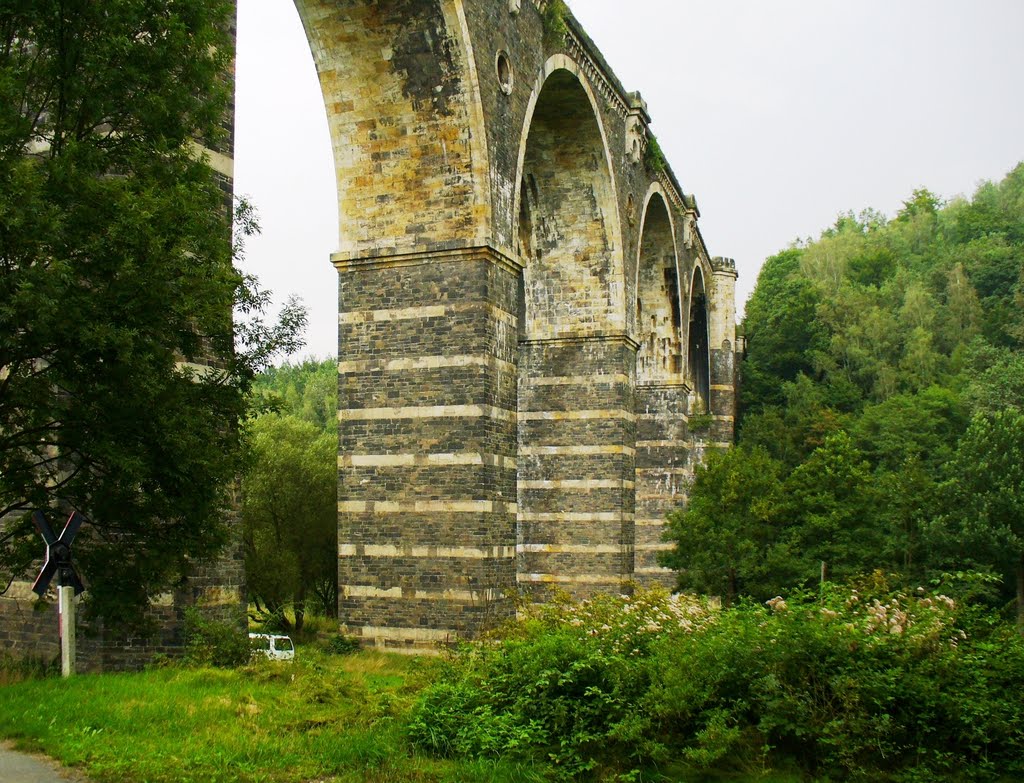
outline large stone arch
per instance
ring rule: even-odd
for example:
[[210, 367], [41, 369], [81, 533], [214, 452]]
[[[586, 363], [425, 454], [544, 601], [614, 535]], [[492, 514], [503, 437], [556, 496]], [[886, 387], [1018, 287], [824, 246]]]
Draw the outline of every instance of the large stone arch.
[[[562, 53], [548, 59], [539, 73], [529, 99], [519, 145], [513, 205], [513, 234], [524, 270], [527, 326], [522, 330], [529, 339], [590, 336], [621, 331], [625, 328], [625, 287], [617, 189], [612, 158], [597, 99], [579, 65]], [[571, 307], [570, 313], [552, 313], [556, 306]]]
[[636, 338], [638, 343], [636, 401], [638, 422], [635, 461], [635, 535], [634, 578], [638, 583], [674, 586], [675, 573], [659, 565], [658, 554], [671, 547], [664, 541], [666, 511], [681, 506], [692, 470], [689, 463], [689, 450], [684, 448], [688, 406], [689, 387], [685, 382], [682, 348], [683, 304], [675, 225], [665, 189], [655, 181], [645, 195], [638, 247], [636, 278]]
[[314, 58], [326, 108], [335, 162], [339, 205], [339, 248], [335, 261], [479, 244], [486, 236], [490, 215], [486, 138], [475, 63], [461, 0], [395, 0], [385, 3], [368, 3], [357, 0], [295, 0]]
[[655, 182], [646, 196], [640, 230], [636, 268], [636, 324], [634, 334], [638, 343], [637, 366], [637, 384], [663, 382], [681, 377], [683, 372], [681, 349], [682, 317], [678, 259], [673, 221], [661, 187]]
[[[685, 194], [663, 160], [646, 154], [649, 116], [640, 94], [626, 92], [570, 14], [564, 35], [553, 33], [542, 17], [543, 1], [464, 0], [296, 0], [319, 74], [335, 155], [341, 237], [333, 261], [339, 273], [339, 611], [348, 631], [382, 647], [425, 649], [509, 615], [516, 586], [532, 591], [553, 584], [578, 594], [626, 589], [634, 576], [666, 581], [655, 564], [660, 519], [678, 500], [689, 467], [685, 341], [686, 307], [681, 270], [706, 255], [694, 198]], [[655, 350], [643, 355], [638, 384], [636, 301], [643, 315], [655, 314]]]
[[515, 226], [518, 257], [523, 266], [520, 306], [519, 377], [518, 519], [519, 581], [530, 589], [553, 584], [582, 593], [619, 587], [632, 571], [630, 494], [633, 482], [625, 461], [625, 450], [631, 446], [631, 388], [635, 346], [626, 335], [625, 285], [617, 193], [609, 146], [594, 93], [578, 65], [565, 55], [555, 55], [542, 67], [527, 109], [518, 162]]
[[339, 545], [339, 612], [349, 631], [374, 644], [398, 649], [423, 648], [468, 632], [510, 611], [507, 598], [515, 584], [515, 303], [517, 265], [491, 243], [490, 160], [477, 63], [462, 0], [390, 0], [384, 4], [353, 0], [296, 0], [320, 79], [334, 151], [339, 203], [339, 251], [331, 257], [339, 273]]

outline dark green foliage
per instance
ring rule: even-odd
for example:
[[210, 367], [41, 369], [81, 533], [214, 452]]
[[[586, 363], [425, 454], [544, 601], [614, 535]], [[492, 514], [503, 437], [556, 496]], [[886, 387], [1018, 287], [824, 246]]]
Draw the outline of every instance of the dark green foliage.
[[1024, 703], [1014, 695], [1024, 686], [1024, 641], [992, 618], [939, 595], [892, 593], [878, 577], [849, 591], [829, 586], [824, 593], [715, 611], [695, 601], [642, 592], [633, 598], [610, 598], [531, 611], [501, 642], [491, 640], [464, 648], [421, 695], [410, 716], [409, 735], [416, 744], [441, 756], [547, 759], [554, 779], [621, 780], [695, 780], [718, 773], [748, 774], [797, 769], [806, 779], [883, 781], [1010, 780], [1024, 773]]
[[211, 666], [225, 668], [234, 668], [248, 663], [252, 656], [252, 650], [248, 634], [234, 625], [204, 617], [201, 612], [192, 607], [185, 612], [185, 663], [195, 666]]
[[815, 778], [866, 780], [932, 780], [941, 779], [990, 780], [1021, 773], [1023, 738], [1016, 724], [1023, 716], [1020, 700], [1007, 696], [1024, 678], [1024, 643], [1000, 626], [968, 625], [963, 639], [954, 614], [938, 599], [909, 600], [903, 596], [833, 595], [824, 604], [775, 602], [775, 611], [751, 605], [725, 614], [700, 635], [679, 636], [659, 649], [651, 679], [655, 685], [638, 709], [647, 719], [643, 730], [661, 738], [666, 753], [681, 747], [683, 756], [704, 767], [738, 756], [752, 765], [790, 757]]
[[811, 283], [798, 276], [801, 250], [789, 250], [767, 259], [762, 267], [754, 293], [747, 304], [744, 325], [747, 342], [747, 356], [743, 366], [743, 383], [741, 389], [744, 413], [759, 411], [768, 405], [779, 405], [783, 400], [781, 383], [794, 380], [802, 373], [810, 375], [815, 372], [815, 353], [826, 348], [828, 336], [815, 317], [821, 296]]
[[955, 476], [948, 486], [948, 506], [946, 519], [961, 555], [982, 566], [991, 566], [998, 572], [1012, 577], [1016, 585], [1017, 615], [1018, 626], [1024, 633], [1024, 413], [1011, 409], [990, 414], [976, 414], [960, 444], [950, 472]]
[[288, 362], [278, 367], [268, 367], [255, 378], [254, 391], [258, 407], [265, 410], [290, 414], [314, 425], [323, 432], [337, 433], [337, 421], [338, 364], [334, 358], [317, 359], [308, 358], [294, 364]]
[[568, 31], [567, 24], [565, 20], [569, 10], [563, 0], [548, 0], [542, 14], [544, 37], [549, 44], [556, 45], [563, 40]]
[[991, 348], [982, 343], [971, 347], [977, 348], [965, 372], [968, 379], [963, 395], [972, 410], [989, 414], [1008, 409], [1024, 411], [1024, 353], [1011, 351], [1004, 348]]
[[648, 142], [644, 152], [644, 162], [646, 167], [653, 173], [660, 173], [665, 171], [668, 165], [664, 154], [656, 137], [652, 134], [648, 134]]
[[284, 610], [290, 606], [295, 616], [295, 630], [301, 632], [307, 607], [332, 615], [336, 612], [337, 580], [337, 437], [295, 416], [266, 413], [247, 423], [250, 456], [243, 482], [242, 520], [247, 581], [250, 597], [263, 616], [285, 630], [291, 627]]
[[686, 584], [699, 591], [723, 596], [728, 604], [740, 594], [772, 596], [779, 588], [769, 573], [769, 552], [776, 539], [777, 508], [780, 501], [782, 466], [763, 449], [740, 446], [723, 452], [709, 454], [706, 463], [697, 468], [690, 502], [686, 509], [669, 514], [670, 531], [677, 548], [664, 555], [663, 564], [686, 573]]
[[[276, 332], [257, 318], [267, 298], [233, 268], [229, 208], [213, 174], [192, 149], [193, 136], [217, 142], [229, 92], [223, 76], [231, 60], [231, 2], [187, 0], [170, 4], [34, 0], [5, 4], [0, 19], [0, 369], [0, 518], [8, 518], [0, 536], [0, 587], [22, 574], [40, 550], [28, 513], [43, 508], [59, 519], [74, 507], [90, 518], [76, 540], [76, 559], [89, 586], [88, 603], [109, 626], [136, 618], [147, 597], [177, 582], [190, 560], [216, 554], [225, 539], [226, 488], [240, 468], [238, 428], [250, 379], [276, 345], [289, 342], [302, 316], [293, 310], [290, 327]], [[232, 329], [232, 308], [257, 319]], [[211, 361], [222, 371], [209, 374], [188, 369]]]
[[358, 639], [354, 637], [346, 636], [342, 634], [336, 634], [326, 644], [325, 649], [330, 653], [336, 655], [349, 655], [358, 652], [360, 648], [360, 644]]
[[[984, 471], [970, 469], [963, 448], [973, 442], [975, 464], [998, 464], [1005, 477], [1015, 474], [994, 451], [1003, 440], [993, 435], [985, 444], [966, 434], [971, 413], [1024, 409], [1024, 316], [1024, 163], [999, 183], [980, 186], [973, 200], [944, 204], [928, 190], [916, 190], [891, 223], [873, 211], [844, 214], [818, 238], [767, 259], [746, 310], [747, 349], [740, 398], [739, 445], [727, 473], [709, 481], [710, 474], [699, 469], [687, 511], [675, 514], [672, 530], [681, 554], [673, 555], [683, 588], [715, 591], [729, 599], [736, 593], [761, 598], [784, 587], [810, 586], [820, 575], [822, 561], [831, 578], [848, 578], [876, 568], [899, 573], [908, 583], [969, 565], [1009, 577], [1016, 573], [1017, 545], [1001, 533], [1001, 545], [969, 531], [994, 531]], [[749, 497], [740, 502], [722, 497], [731, 477], [744, 475]], [[1013, 579], [1006, 579], [1002, 598], [1010, 598]], [[706, 471], [722, 471], [725, 463], [710, 462]]]
[[285, 611], [290, 606], [295, 618], [295, 630], [301, 631], [307, 609], [333, 618], [337, 613], [337, 364], [334, 359], [310, 360], [268, 368], [255, 379], [254, 390], [256, 415], [248, 424], [249, 457], [243, 482], [246, 495], [243, 506], [246, 564], [250, 594], [261, 620], [284, 630], [291, 630]]
[[441, 756], [502, 757], [549, 761], [553, 777], [564, 781], [628, 771], [636, 762], [637, 748], [617, 735], [617, 726], [625, 724], [648, 685], [644, 662], [652, 644], [670, 627], [695, 627], [706, 620], [706, 610], [694, 600], [669, 598], [666, 593], [650, 592], [628, 599], [603, 595], [577, 605], [562, 598], [547, 607], [532, 607], [524, 620], [509, 628], [505, 639], [464, 646], [435, 683], [424, 690], [410, 714], [409, 733], [414, 743]]
[[23, 681], [60, 676], [60, 656], [47, 660], [40, 656], [15, 657], [9, 652], [0, 653], [0, 687]]

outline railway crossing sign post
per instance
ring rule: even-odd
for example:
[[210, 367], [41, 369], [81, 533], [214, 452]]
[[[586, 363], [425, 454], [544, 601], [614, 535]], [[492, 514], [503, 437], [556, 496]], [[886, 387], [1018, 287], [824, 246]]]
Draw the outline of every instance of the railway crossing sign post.
[[45, 561], [31, 589], [42, 597], [45, 593], [53, 577], [57, 575], [58, 593], [59, 627], [62, 667], [62, 676], [67, 677], [75, 672], [75, 608], [74, 597], [84, 591], [84, 586], [71, 560], [71, 543], [86, 518], [77, 512], [72, 513], [59, 536], [55, 536], [41, 510], [33, 513], [33, 523], [47, 545]]

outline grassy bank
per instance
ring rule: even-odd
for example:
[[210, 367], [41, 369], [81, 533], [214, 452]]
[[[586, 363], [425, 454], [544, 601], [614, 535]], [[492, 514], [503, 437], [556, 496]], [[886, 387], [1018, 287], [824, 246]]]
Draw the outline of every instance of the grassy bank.
[[84, 772], [100, 783], [240, 783], [330, 781], [539, 781], [541, 774], [527, 767], [496, 762], [460, 762], [436, 760], [411, 750], [403, 735], [402, 720], [416, 694], [429, 679], [434, 661], [364, 652], [353, 656], [329, 656], [305, 648], [294, 665], [263, 663], [232, 670], [169, 667], [138, 674], [79, 676], [66, 681], [55, 679], [33, 680], [0, 687], [0, 736], [14, 739], [18, 748], [43, 752]]

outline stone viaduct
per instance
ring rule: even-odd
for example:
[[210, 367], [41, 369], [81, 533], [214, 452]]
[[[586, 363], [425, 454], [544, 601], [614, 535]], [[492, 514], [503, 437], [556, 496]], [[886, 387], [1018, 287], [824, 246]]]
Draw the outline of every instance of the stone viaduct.
[[710, 257], [698, 227], [696, 200], [682, 190], [648, 130], [650, 118], [640, 94], [626, 92], [585, 33], [560, 2], [540, 0], [295, 0], [319, 74], [331, 133], [339, 195], [340, 245], [332, 260], [339, 273], [339, 596], [341, 620], [366, 643], [404, 649], [426, 647], [510, 613], [512, 593], [559, 587], [580, 595], [670, 579], [657, 564], [665, 513], [684, 502], [686, 482], [703, 448], [731, 442], [734, 410], [734, 263]]
[[[400, 650], [419, 650], [510, 615], [519, 591], [542, 597], [551, 586], [581, 595], [674, 579], [657, 564], [666, 512], [682, 504], [692, 469], [704, 450], [732, 442], [735, 388], [734, 263], [710, 256], [698, 228], [696, 200], [683, 191], [648, 130], [649, 114], [639, 94], [626, 92], [582, 29], [557, 0], [295, 0], [319, 74], [332, 139], [339, 196], [340, 250], [331, 258], [339, 273], [339, 606], [342, 622], [365, 643]], [[236, 545], [215, 563], [198, 564], [187, 584], [152, 605], [161, 631], [151, 639], [81, 639], [80, 660], [87, 669], [137, 668], [153, 653], [180, 649], [182, 608], [193, 603], [241, 622], [244, 614], [242, 556]], [[52, 613], [41, 612], [24, 581], [0, 597], [0, 647], [17, 657], [55, 654]], [[232, 190], [232, 138], [221, 148], [204, 150], [226, 194]]]

